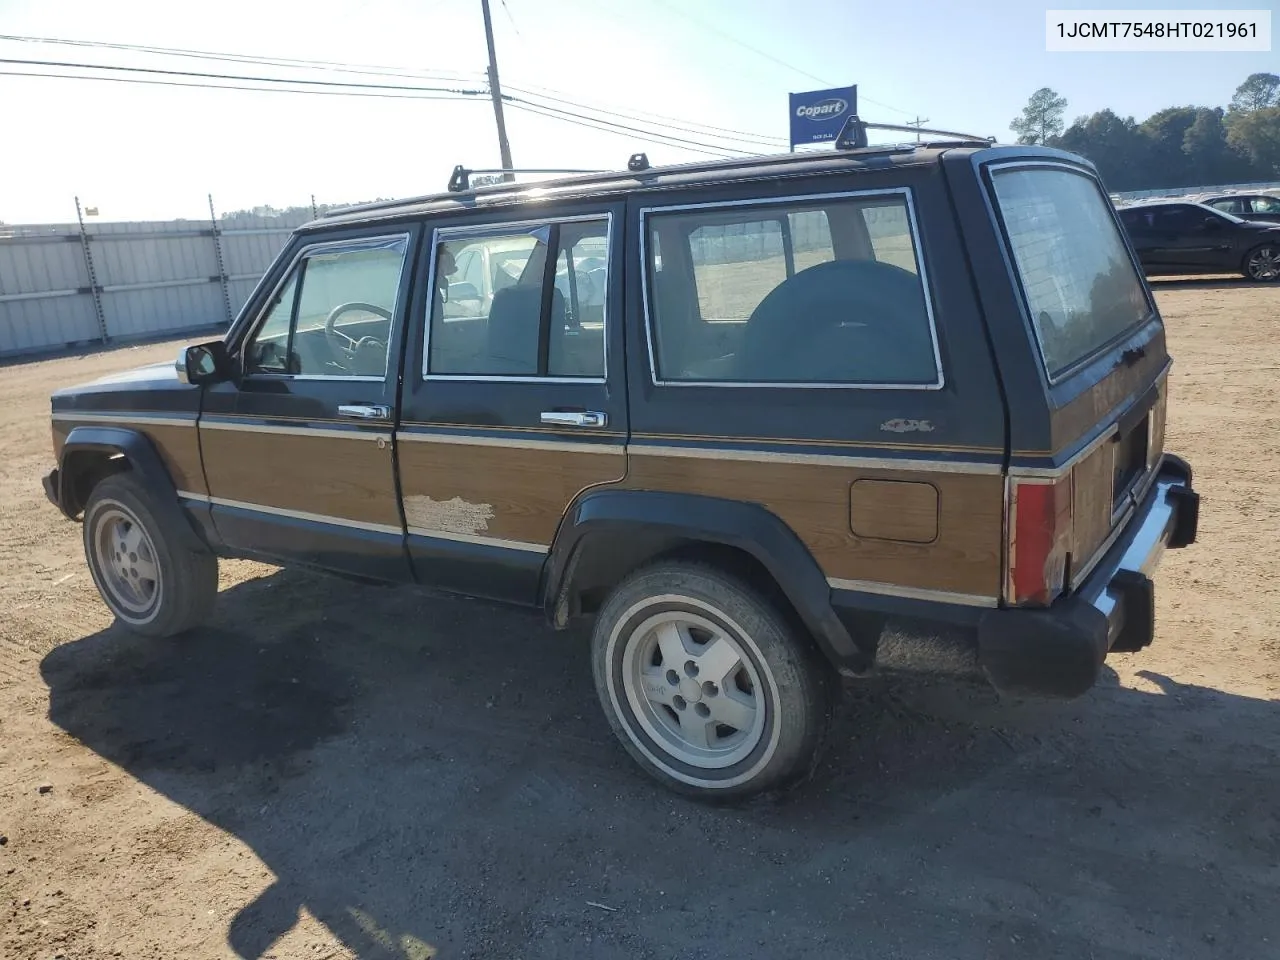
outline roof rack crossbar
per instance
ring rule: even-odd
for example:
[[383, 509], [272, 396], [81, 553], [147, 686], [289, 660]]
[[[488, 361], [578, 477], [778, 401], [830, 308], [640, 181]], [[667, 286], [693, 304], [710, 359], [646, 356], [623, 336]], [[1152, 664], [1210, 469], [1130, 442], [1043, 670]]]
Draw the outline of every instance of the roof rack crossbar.
[[982, 137], [970, 134], [923, 127], [877, 123], [863, 121], [855, 114], [846, 121], [835, 141], [836, 148], [841, 150], [860, 149], [868, 147], [867, 131], [871, 129], [919, 134], [924, 133], [967, 141], [986, 143], [995, 143], [995, 137]]
[[601, 173], [606, 171], [593, 169], [559, 168], [495, 168], [479, 169], [467, 168], [462, 165], [456, 165], [448, 183], [448, 191], [455, 193], [470, 190], [470, 178], [472, 174], [490, 175], [499, 174], [504, 175], [521, 173], [526, 174], [582, 174]]

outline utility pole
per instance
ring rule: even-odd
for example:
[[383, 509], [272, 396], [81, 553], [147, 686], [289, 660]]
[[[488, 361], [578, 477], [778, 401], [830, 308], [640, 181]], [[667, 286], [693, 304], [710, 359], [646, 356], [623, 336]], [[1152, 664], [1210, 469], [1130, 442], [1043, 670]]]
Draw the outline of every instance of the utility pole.
[[917, 129], [917, 143], [921, 143], [921, 136], [919, 130], [922, 127], [923, 123], [930, 122], [929, 118], [920, 118], [917, 113], [915, 121], [907, 121], [904, 125], [911, 126], [915, 126]]
[[[488, 53], [488, 77], [494, 110], [498, 136], [501, 166], [506, 171], [512, 169], [513, 165], [504, 119], [502, 97], [497, 65], [493, 32], [489, 4], [489, 0], [481, 0]], [[502, 180], [510, 182], [514, 180], [514, 174], [504, 171]]]

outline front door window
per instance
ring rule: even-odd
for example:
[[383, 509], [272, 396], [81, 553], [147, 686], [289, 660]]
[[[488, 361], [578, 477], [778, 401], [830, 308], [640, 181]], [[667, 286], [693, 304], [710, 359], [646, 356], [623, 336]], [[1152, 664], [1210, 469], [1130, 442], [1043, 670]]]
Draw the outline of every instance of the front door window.
[[407, 246], [404, 236], [312, 249], [297, 264], [246, 347], [246, 374], [288, 374], [292, 376], [385, 378], [392, 323]]

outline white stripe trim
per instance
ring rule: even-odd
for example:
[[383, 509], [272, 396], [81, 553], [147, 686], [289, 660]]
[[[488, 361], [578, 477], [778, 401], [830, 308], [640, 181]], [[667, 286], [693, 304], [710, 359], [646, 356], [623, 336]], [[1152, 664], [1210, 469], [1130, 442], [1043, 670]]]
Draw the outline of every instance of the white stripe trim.
[[871, 581], [828, 578], [827, 583], [833, 588], [901, 598], [982, 607], [998, 607], [998, 599], [994, 596], [986, 596], [893, 585]]
[[592, 443], [584, 436], [583, 442], [482, 436], [471, 434], [451, 434], [401, 431], [396, 431], [396, 440], [402, 441], [546, 450], [553, 451], [625, 455], [627, 449], [621, 444]]
[[539, 553], [543, 554], [547, 553], [549, 549], [548, 545], [469, 534], [409, 526], [408, 533], [413, 536], [450, 540], [459, 542]]
[[251, 423], [240, 423], [223, 420], [211, 420], [206, 418], [201, 420], [200, 425], [205, 429], [238, 432], [259, 433], [306, 437], [389, 441], [393, 435], [389, 432], [360, 429], [353, 424], [353, 429], [322, 428], [305, 426], [298, 427]]
[[941, 473], [1000, 475], [1002, 470], [1000, 463], [965, 462], [899, 459], [821, 454], [805, 454], [763, 450], [746, 450], [704, 446], [692, 447], [662, 446], [631, 443], [626, 448], [629, 455], [660, 456], [685, 458], [824, 465], [841, 467]]
[[186, 491], [179, 491], [178, 496], [184, 499], [189, 499], [214, 505], [317, 523], [392, 535], [401, 536], [404, 530], [398, 525], [377, 524], [337, 517], [250, 503], [224, 498], [199, 494]]
[[171, 426], [196, 426], [197, 421], [195, 417], [186, 418], [154, 416], [143, 413], [80, 413], [71, 411], [52, 412], [51, 419], [56, 422], [97, 423], [129, 423]]

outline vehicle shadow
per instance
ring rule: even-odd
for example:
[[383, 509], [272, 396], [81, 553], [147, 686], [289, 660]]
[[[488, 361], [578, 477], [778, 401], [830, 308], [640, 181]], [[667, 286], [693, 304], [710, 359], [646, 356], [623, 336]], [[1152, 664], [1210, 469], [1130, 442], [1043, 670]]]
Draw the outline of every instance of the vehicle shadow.
[[829, 750], [812, 780], [789, 795], [735, 807], [711, 807], [676, 798], [645, 780], [616, 745], [595, 704], [583, 635], [553, 633], [532, 614], [413, 591], [357, 586], [300, 572], [283, 571], [224, 591], [215, 624], [178, 641], [156, 643], [113, 628], [57, 648], [42, 661], [53, 722], [95, 752], [246, 844], [278, 879], [237, 914], [226, 935], [231, 950], [246, 960], [265, 957], [305, 908], [360, 958], [746, 956], [848, 957], [851, 942], [869, 957], [1115, 957], [1220, 955], [1261, 956], [1278, 933], [1270, 906], [1280, 889], [1278, 705], [1150, 676], [1150, 693], [1123, 688], [1111, 673], [1097, 690], [1074, 704], [1003, 703], [985, 687], [940, 681], [871, 680], [855, 688], [838, 713]]

